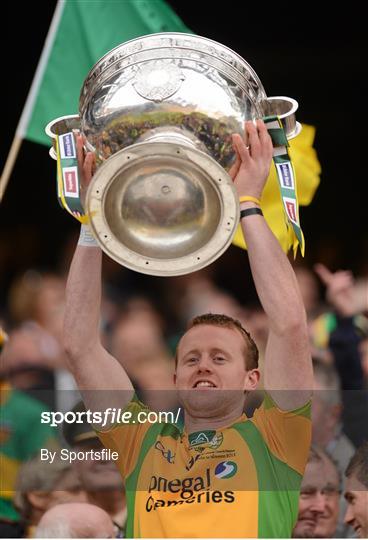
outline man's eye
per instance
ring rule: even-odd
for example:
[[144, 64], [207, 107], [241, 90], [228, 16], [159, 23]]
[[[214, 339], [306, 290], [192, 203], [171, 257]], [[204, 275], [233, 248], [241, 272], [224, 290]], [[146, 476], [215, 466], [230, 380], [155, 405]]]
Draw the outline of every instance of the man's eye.
[[186, 362], [186, 363], [193, 364], [197, 362], [199, 360], [195, 357], [191, 357], [187, 359]]
[[313, 491], [309, 490], [305, 490], [307, 491], [302, 491], [300, 494], [301, 497], [303, 498], [307, 498], [312, 496], [313, 495]]
[[324, 489], [322, 493], [328, 497], [340, 496], [340, 492], [339, 488], [333, 486], [329, 486], [325, 488]]
[[227, 360], [222, 356], [217, 356], [213, 359], [217, 362], [224, 362]]

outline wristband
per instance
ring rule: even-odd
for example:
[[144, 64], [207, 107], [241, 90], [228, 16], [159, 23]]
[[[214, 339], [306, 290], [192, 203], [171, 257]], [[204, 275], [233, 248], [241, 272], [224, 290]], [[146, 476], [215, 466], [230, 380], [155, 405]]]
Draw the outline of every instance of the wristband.
[[241, 219], [248, 216], [257, 214], [263, 216], [263, 213], [261, 209], [252, 207], [253, 208], [248, 208], [240, 211], [240, 218]]
[[99, 245], [95, 239], [93, 235], [89, 226], [85, 224], [82, 224], [81, 227], [80, 234], [78, 242], [78, 245], [89, 247], [99, 247]]
[[259, 205], [260, 207], [260, 200], [255, 197], [251, 196], [243, 196], [239, 198], [239, 203], [246, 202], [253, 202]]

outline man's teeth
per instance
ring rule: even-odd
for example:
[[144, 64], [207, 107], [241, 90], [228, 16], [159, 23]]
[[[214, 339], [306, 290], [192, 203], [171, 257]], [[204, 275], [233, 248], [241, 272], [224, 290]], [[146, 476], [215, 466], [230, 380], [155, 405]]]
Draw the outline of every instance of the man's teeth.
[[215, 385], [214, 384], [207, 381], [201, 381], [197, 383], [196, 386], [197, 387], [203, 386], [208, 387], [215, 387]]

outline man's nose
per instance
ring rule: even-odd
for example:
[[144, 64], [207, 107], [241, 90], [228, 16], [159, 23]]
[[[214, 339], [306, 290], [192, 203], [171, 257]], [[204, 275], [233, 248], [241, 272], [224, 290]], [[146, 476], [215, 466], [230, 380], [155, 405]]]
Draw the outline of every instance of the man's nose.
[[211, 358], [208, 356], [210, 355], [202, 354], [197, 365], [198, 369], [198, 371], [205, 371], [209, 372], [212, 371], [212, 365]]
[[317, 493], [316, 493], [313, 499], [312, 504], [310, 508], [310, 510], [319, 514], [321, 514], [325, 511], [326, 507], [326, 496], [319, 492]]
[[354, 514], [353, 512], [350, 504], [348, 504], [346, 512], [344, 518], [344, 523], [346, 524], [350, 524], [354, 519]]

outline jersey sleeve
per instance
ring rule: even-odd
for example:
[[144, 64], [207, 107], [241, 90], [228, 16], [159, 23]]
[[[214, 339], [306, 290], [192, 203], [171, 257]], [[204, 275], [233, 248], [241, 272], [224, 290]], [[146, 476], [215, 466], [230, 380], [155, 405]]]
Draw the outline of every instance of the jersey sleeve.
[[122, 412], [122, 414], [128, 412], [132, 414], [128, 423], [117, 423], [108, 430], [102, 431], [95, 429], [96, 433], [104, 446], [114, 452], [118, 453], [117, 465], [123, 477], [126, 478], [133, 470], [137, 462], [144, 438], [152, 424], [140, 421], [140, 412], [145, 417], [149, 412], [149, 408], [142, 403], [135, 397], [132, 400]]
[[303, 475], [307, 461], [311, 442], [311, 401], [296, 410], [290, 411], [284, 411], [279, 408], [272, 399], [269, 394], [265, 393], [265, 397], [260, 407], [255, 412], [251, 420], [259, 431], [270, 451], [278, 458], [300, 474]]

